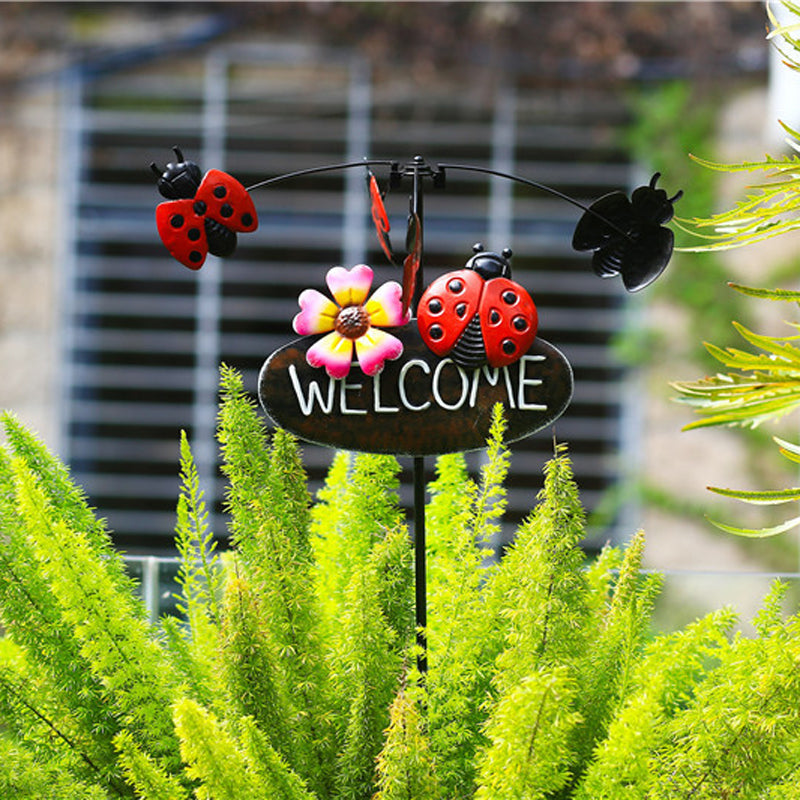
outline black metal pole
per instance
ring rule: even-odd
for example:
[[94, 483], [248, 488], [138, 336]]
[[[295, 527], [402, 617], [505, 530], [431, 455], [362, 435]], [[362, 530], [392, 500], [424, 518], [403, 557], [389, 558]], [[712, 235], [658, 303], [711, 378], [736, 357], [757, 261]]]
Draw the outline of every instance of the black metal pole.
[[[427, 655], [427, 582], [426, 559], [425, 482], [425, 457], [418, 456], [413, 458], [414, 545], [415, 559], [415, 604], [416, 640], [419, 650], [417, 658], [417, 666], [421, 675], [426, 675], [428, 666]], [[418, 220], [420, 241], [419, 250], [419, 265], [412, 304], [412, 313], [416, 314], [418, 303], [422, 293], [424, 240], [422, 172], [425, 165], [422, 157], [416, 156], [409, 168], [413, 181], [410, 202], [410, 214]]]

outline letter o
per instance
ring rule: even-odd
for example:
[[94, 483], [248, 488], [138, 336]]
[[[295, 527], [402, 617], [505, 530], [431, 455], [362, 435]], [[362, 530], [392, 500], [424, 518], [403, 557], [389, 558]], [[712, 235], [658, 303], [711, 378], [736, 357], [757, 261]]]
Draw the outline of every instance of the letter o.
[[[447, 358], [438, 363], [434, 372], [432, 386], [433, 397], [439, 406], [448, 411], [454, 411], [459, 409], [464, 403], [469, 393], [469, 378], [462, 368], [454, 363], [451, 359]], [[448, 364], [453, 364], [456, 368], [461, 378], [462, 386], [461, 396], [457, 403], [453, 404], [447, 404], [441, 396], [439, 389], [439, 383], [442, 370]]]

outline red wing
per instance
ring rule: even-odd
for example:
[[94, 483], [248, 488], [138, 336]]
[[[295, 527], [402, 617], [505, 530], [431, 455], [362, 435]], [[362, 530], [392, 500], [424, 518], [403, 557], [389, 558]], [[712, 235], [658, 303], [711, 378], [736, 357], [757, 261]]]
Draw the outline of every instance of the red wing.
[[190, 269], [199, 269], [204, 263], [208, 250], [204, 217], [194, 212], [194, 199], [181, 199], [161, 203], [156, 208], [156, 220], [158, 231], [163, 243], [174, 258]]
[[212, 168], [206, 173], [195, 195], [194, 202], [200, 201], [205, 204], [205, 214], [236, 232], [253, 232], [258, 226], [257, 214], [252, 198], [240, 182], [226, 173]]
[[463, 269], [440, 276], [430, 284], [421, 298], [417, 312], [418, 316], [418, 325], [422, 339], [433, 353], [442, 357], [450, 352], [475, 314], [478, 310], [485, 281], [475, 270]]
[[372, 172], [368, 170], [368, 184], [371, 201], [371, 212], [380, 244], [385, 254], [390, 262], [394, 264], [394, 256], [389, 237], [390, 225], [381, 193], [380, 192], [377, 180]]
[[406, 246], [408, 253], [403, 263], [402, 304], [402, 310], [404, 315], [409, 309], [415, 290], [417, 273], [420, 267], [422, 238], [421, 233], [421, 224], [419, 218], [415, 213], [409, 217]]
[[488, 363], [494, 367], [502, 367], [515, 362], [529, 349], [536, 336], [538, 325], [538, 315], [534, 302], [523, 286], [509, 279], [497, 277], [488, 281], [481, 300], [479, 313]]

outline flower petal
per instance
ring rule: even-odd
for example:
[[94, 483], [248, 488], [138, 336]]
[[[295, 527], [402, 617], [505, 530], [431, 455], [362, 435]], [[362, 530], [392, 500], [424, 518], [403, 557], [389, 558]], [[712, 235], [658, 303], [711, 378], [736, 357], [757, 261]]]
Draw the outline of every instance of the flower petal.
[[410, 316], [410, 312], [402, 313], [402, 288], [400, 284], [394, 281], [390, 281], [381, 285], [372, 295], [366, 304], [365, 309], [370, 319], [370, 324], [382, 327], [389, 327], [402, 325], [408, 323]]
[[326, 282], [337, 303], [342, 307], [354, 305], [362, 305], [367, 298], [372, 283], [373, 275], [372, 269], [363, 263], [355, 266], [348, 270], [340, 266], [331, 268], [326, 275]]
[[370, 328], [364, 335], [355, 340], [355, 345], [359, 366], [366, 375], [372, 376], [380, 372], [383, 368], [385, 361], [398, 358], [403, 353], [403, 344], [398, 338], [387, 332], [376, 328]]
[[324, 366], [329, 376], [333, 378], [344, 378], [349, 372], [352, 360], [353, 346], [352, 340], [342, 337], [338, 332], [334, 331], [329, 333], [311, 346], [306, 354], [306, 362], [313, 367]]
[[306, 335], [327, 332], [333, 330], [335, 322], [339, 309], [329, 298], [314, 289], [306, 289], [299, 296], [298, 301], [301, 311], [293, 319], [293, 329], [300, 335]]

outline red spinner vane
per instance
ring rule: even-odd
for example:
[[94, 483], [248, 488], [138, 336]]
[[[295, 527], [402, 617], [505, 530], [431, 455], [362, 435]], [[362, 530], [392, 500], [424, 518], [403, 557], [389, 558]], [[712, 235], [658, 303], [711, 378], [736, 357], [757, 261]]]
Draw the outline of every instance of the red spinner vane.
[[203, 178], [197, 163], [186, 160], [178, 147], [174, 147], [176, 162], [167, 164], [163, 171], [153, 162], [150, 167], [158, 177], [158, 191], [168, 200], [156, 207], [156, 219], [159, 235], [172, 256], [188, 268], [196, 270], [202, 266], [208, 253], [222, 257], [232, 256], [237, 244], [237, 232], [253, 232], [258, 226], [257, 213], [251, 197], [243, 185], [229, 174], [216, 169], [209, 170]]

